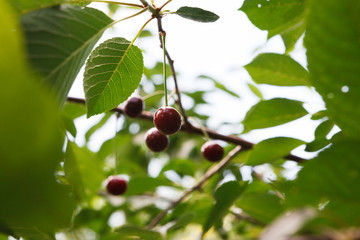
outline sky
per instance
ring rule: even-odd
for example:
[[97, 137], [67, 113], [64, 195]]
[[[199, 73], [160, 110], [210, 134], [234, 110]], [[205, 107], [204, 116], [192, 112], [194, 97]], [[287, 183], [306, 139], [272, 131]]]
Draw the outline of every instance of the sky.
[[[241, 123], [246, 113], [259, 99], [248, 89], [247, 84], [253, 82], [243, 66], [252, 61], [258, 54], [263, 52], [284, 53], [285, 47], [280, 37], [276, 36], [267, 41], [267, 31], [258, 30], [248, 19], [245, 13], [238, 11], [244, 1], [228, 0], [224, 1], [212, 0], [173, 0], [165, 9], [175, 12], [181, 6], [199, 7], [213, 12], [220, 16], [219, 20], [214, 23], [201, 23], [182, 18], [174, 14], [168, 14], [163, 19], [163, 27], [167, 34], [166, 45], [168, 51], [175, 62], [175, 68], [180, 74], [178, 78], [180, 91], [211, 90], [215, 87], [198, 78], [199, 75], [207, 75], [214, 78], [239, 95], [240, 99], [220, 93], [208, 97], [209, 105], [199, 107], [199, 111], [206, 113], [214, 113], [206, 124], [211, 128], [225, 134], [232, 132], [241, 133], [242, 129]], [[310, 120], [310, 115], [284, 125], [267, 129], [256, 130], [240, 136], [255, 143], [267, 138], [281, 136], [294, 137], [308, 142], [314, 139], [313, 133], [315, 128], [319, 123]], [[282, 97], [306, 102], [304, 106], [310, 113], [314, 113], [325, 108], [322, 99], [314, 90], [306, 87], [278, 87], [262, 85], [258, 87], [262, 92], [265, 99]], [[137, 17], [118, 23], [113, 29], [107, 30], [99, 42], [117, 36], [131, 40], [149, 17], [149, 13], [145, 13]], [[159, 39], [155, 34], [153, 37], [137, 39], [135, 44], [144, 51], [144, 60], [145, 66], [150, 67], [162, 59], [162, 51], [159, 47]], [[112, 137], [114, 133], [113, 126], [105, 126], [103, 131], [96, 136], [89, 144], [89, 148], [96, 151], [100, 142]], [[305, 51], [300, 40], [290, 55], [306, 68], [306, 62]], [[77, 126], [80, 137], [94, 122], [99, 121], [99, 115], [88, 119], [84, 117], [77, 121]], [[84, 97], [82, 85], [82, 77], [83, 71], [81, 71], [68, 95], [76, 97]], [[122, 8], [112, 18], [116, 20], [134, 13], [138, 10]], [[303, 152], [304, 146], [295, 149], [293, 153], [306, 158], [315, 155]], [[102, 3], [93, 3], [89, 6], [101, 9], [107, 13], [107, 6]], [[156, 33], [156, 21], [151, 21], [145, 29]], [[84, 143], [84, 138], [79, 137], [75, 140], [80, 145]], [[221, 126], [220, 122], [232, 122], [232, 126]], [[157, 6], [162, 5], [165, 1], [154, 0]], [[170, 90], [174, 87], [171, 80], [167, 83]], [[127, 2], [138, 3], [141, 1], [131, 0]], [[185, 107], [187, 103], [185, 99], [184, 103]]]

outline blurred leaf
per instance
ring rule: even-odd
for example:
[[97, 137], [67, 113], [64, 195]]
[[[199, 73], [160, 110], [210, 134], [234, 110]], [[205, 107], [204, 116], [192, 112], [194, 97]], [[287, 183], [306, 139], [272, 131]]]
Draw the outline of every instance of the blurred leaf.
[[234, 181], [230, 181], [224, 183], [218, 188], [214, 194], [214, 197], [216, 201], [212, 209], [203, 226], [203, 234], [205, 234], [214, 224], [220, 222], [227, 213], [235, 201], [243, 192], [246, 188], [247, 184]]
[[346, 135], [359, 138], [360, 134], [360, 127], [359, 123], [360, 115], [359, 101], [360, 91], [359, 79], [360, 71], [359, 65], [360, 59], [360, 46], [359, 42], [360, 30], [360, 1], [344, 0], [345, 1], [327, 0], [320, 0], [318, 1], [309, 1], [311, 6], [311, 13], [309, 17], [307, 30], [304, 42], [307, 48], [308, 66], [311, 76], [311, 80], [312, 84], [321, 95], [326, 104], [329, 115], [342, 130]]
[[249, 83], [247, 84], [250, 90], [258, 97], [262, 100], [263, 100], [263, 96], [261, 92], [254, 84]]
[[249, 19], [254, 25], [262, 30], [268, 30], [268, 39], [277, 34], [281, 34], [284, 38], [287, 50], [292, 49], [297, 39], [301, 36], [300, 31], [304, 29], [307, 15], [307, 0], [273, 0], [269, 1], [265, 0], [245, 0], [242, 6], [239, 10], [245, 12]]
[[[293, 189], [287, 195], [287, 200], [289, 207], [298, 207], [310, 205], [317, 207], [319, 203], [323, 202], [328, 200], [336, 206], [336, 219], [334, 219], [338, 224], [347, 219], [349, 224], [354, 225], [360, 224], [360, 219], [357, 217], [360, 216], [360, 192], [356, 183], [360, 182], [360, 161], [359, 163], [360, 149], [359, 147], [360, 141], [356, 140], [342, 140], [332, 144], [332, 146], [319, 153], [319, 155], [307, 163], [299, 173]], [[322, 213], [325, 217], [328, 213], [335, 212], [330, 205], [326, 205]], [[348, 206], [352, 206], [352, 212], [349, 216]], [[332, 218], [330, 213], [327, 217]]]
[[[148, 30], [143, 30], [139, 36], [141, 38], [149, 37], [153, 36], [152, 32]], [[168, 65], [167, 66], [168, 68]]]
[[271, 193], [267, 192], [258, 192], [246, 193], [246, 192], [236, 201], [236, 205], [240, 208], [245, 212], [254, 218], [264, 223], [269, 223], [283, 211], [283, 207], [281, 203], [281, 199], [277, 196]]
[[254, 81], [259, 84], [267, 84], [279, 86], [306, 86], [310, 85], [309, 80], [308, 81], [309, 76], [308, 72], [297, 62], [288, 56], [286, 55], [271, 53], [262, 53], [255, 58], [252, 62], [245, 66], [246, 69], [249, 73]]
[[309, 152], [313, 152], [318, 151], [329, 145], [331, 142], [331, 141], [325, 138], [319, 138], [317, 139], [316, 139], [306, 145], [305, 151]]
[[57, 7], [49, 8], [31, 12], [23, 16], [22, 21], [22, 25], [25, 34], [29, 60], [38, 72], [42, 74], [53, 90], [61, 104], [65, 101], [67, 95], [80, 69], [96, 43], [106, 29], [112, 24], [112, 20], [102, 12], [96, 9], [90, 8], [82, 8], [78, 6], [70, 5], [64, 5]]
[[84, 7], [89, 4], [91, 3], [91, 1], [87, 2], [85, 2], [82, 0], [44, 0], [38, 1], [18, 0], [7, 0], [12, 6], [17, 13], [22, 14], [44, 8], [54, 7], [55, 6], [66, 3], [67, 4], [73, 4]]
[[306, 115], [307, 111], [302, 107], [303, 102], [282, 98], [275, 98], [259, 102], [250, 109], [247, 113], [243, 122], [245, 128], [244, 133], [251, 131], [249, 130], [271, 127], [283, 124], [294, 120]]
[[240, 98], [240, 96], [234, 92], [225, 87], [225, 86], [215, 79], [209, 76], [204, 75], [200, 75], [199, 78], [203, 78], [211, 80], [215, 85], [215, 87], [237, 98]]
[[328, 116], [327, 113], [327, 111], [326, 110], [323, 110], [319, 111], [313, 114], [311, 117], [312, 120], [319, 120]]
[[188, 224], [194, 219], [195, 215], [195, 213], [191, 212], [187, 212], [183, 214], [180, 217], [175, 220], [176, 222], [167, 230], [169, 231], [173, 231], [178, 229]]
[[55, 229], [69, 226], [75, 203], [69, 198], [69, 190], [57, 182], [55, 178], [55, 172], [62, 157], [62, 148], [64, 137], [60, 131], [58, 107], [53, 97], [38, 84], [38, 80], [30, 74], [24, 62], [25, 56], [20, 36], [21, 32], [13, 30], [19, 28], [15, 21], [13, 13], [3, 0], [0, 0], [0, 20], [2, 24], [2, 31], [0, 31], [0, 44], [7, 47], [0, 47], [0, 79], [4, 80], [1, 85], [0, 104], [1, 114], [5, 117], [0, 118], [0, 190], [1, 194], [0, 201], [0, 220], [16, 233], [20, 235], [27, 229], [31, 229], [41, 232], [52, 233]]
[[291, 138], [285, 137], [274, 137], [276, 138], [271, 138], [260, 142], [254, 146], [250, 153], [247, 160], [246, 165], [250, 165], [252, 166], [259, 165], [265, 163], [270, 163], [274, 161], [284, 157], [290, 154], [291, 150], [305, 143], [305, 142], [298, 139]]
[[143, 57], [140, 49], [132, 44], [124, 38], [112, 38], [99, 45], [91, 54], [85, 68], [84, 79], [84, 89], [86, 98], [87, 114], [88, 117], [111, 110], [127, 99], [137, 88], [141, 79], [143, 71]]
[[179, 174], [181, 176], [187, 175], [192, 176], [195, 174], [196, 168], [195, 163], [188, 159], [173, 159], [162, 168], [161, 172], [166, 172], [164, 171], [172, 170]]
[[326, 120], [319, 124], [315, 130], [314, 136], [315, 134], [315, 139], [322, 138], [326, 138], [326, 137], [332, 129], [334, 127], [334, 123], [330, 120]]
[[73, 120], [65, 116], [62, 116], [62, 121], [67, 132], [68, 131], [75, 139], [77, 132], [77, 130], [75, 124]]
[[81, 116], [86, 114], [86, 109], [84, 104], [68, 102], [66, 102], [62, 110], [62, 114], [67, 117], [73, 120]]
[[155, 231], [149, 230], [144, 229], [137, 226], [127, 225], [125, 225], [121, 227], [116, 229], [115, 232], [118, 233], [118, 238], [114, 238], [114, 240], [117, 239], [128, 239], [128, 237], [140, 237], [141, 239], [148, 240], [155, 240], [162, 239], [162, 237], [160, 233]]
[[299, 39], [304, 33], [307, 25], [307, 21], [306, 23], [307, 18], [305, 17], [304, 16], [303, 20], [296, 25], [293, 26], [293, 27], [282, 33], [281, 34], [282, 39], [285, 45], [286, 50], [285, 53], [287, 53], [291, 52], [294, 48], [296, 43]]
[[101, 166], [96, 158], [96, 155], [90, 151], [84, 148], [80, 148], [75, 144], [69, 141], [68, 142], [66, 153], [66, 158], [64, 166], [66, 179], [67, 179], [74, 189], [76, 197], [80, 200], [88, 200], [92, 197], [95, 196], [100, 187], [102, 182], [105, 178]]
[[147, 177], [143, 177], [139, 176], [141, 177], [135, 177], [131, 178], [128, 184], [128, 189], [126, 193], [125, 194], [126, 196], [137, 195], [143, 194], [149, 192], [154, 192], [157, 187], [162, 186], [170, 186], [173, 184], [168, 179], [159, 177], [157, 178]]
[[212, 12], [206, 10], [200, 9], [202, 8], [191, 7], [183, 6], [185, 7], [181, 7], [174, 13], [184, 18], [200, 22], [214, 22], [218, 20], [219, 16]]

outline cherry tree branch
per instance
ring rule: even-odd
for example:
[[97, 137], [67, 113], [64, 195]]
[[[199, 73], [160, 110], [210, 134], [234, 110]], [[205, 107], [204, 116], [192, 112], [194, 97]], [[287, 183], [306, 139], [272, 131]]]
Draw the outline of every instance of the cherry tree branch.
[[[188, 125], [182, 125], [181, 131], [192, 134], [204, 135], [204, 130], [208, 135], [212, 139], [222, 140], [226, 142], [241, 146], [242, 147], [242, 151], [252, 149], [255, 144], [251, 142], [245, 140], [237, 136], [233, 135], [224, 135], [210, 129], [206, 128], [202, 129], [193, 125], [189, 121]], [[137, 118], [146, 120], [153, 121], [153, 113], [147, 111], [143, 111]], [[284, 157], [285, 159], [294, 161], [300, 163], [306, 161], [306, 159], [290, 154]], [[69, 97], [66, 99], [70, 102], [73, 102], [83, 104], [85, 104], [85, 99], [79, 98]], [[117, 112], [124, 115], [124, 109], [120, 107], [115, 108], [111, 111]]]
[[167, 208], [162, 211], [156, 216], [152, 219], [152, 221], [145, 228], [150, 229], [154, 227], [165, 217], [169, 210], [173, 209], [192, 193], [197, 190], [200, 190], [207, 181], [214, 175], [219, 172], [240, 152], [241, 148], [241, 146], [236, 146], [233, 150], [228, 153], [226, 157], [221, 160], [220, 162], [209, 169], [198, 183], [184, 192], [182, 196], [175, 201], [170, 204]]

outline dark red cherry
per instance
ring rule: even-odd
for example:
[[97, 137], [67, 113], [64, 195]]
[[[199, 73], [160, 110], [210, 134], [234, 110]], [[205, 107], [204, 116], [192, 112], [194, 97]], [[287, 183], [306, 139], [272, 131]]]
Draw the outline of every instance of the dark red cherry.
[[145, 137], [145, 141], [147, 146], [150, 150], [154, 152], [158, 152], [162, 151], [166, 149], [169, 143], [169, 137], [160, 133], [156, 128], [152, 128], [148, 130]]
[[132, 117], [136, 117], [140, 115], [142, 111], [144, 106], [142, 98], [138, 97], [132, 97], [128, 99], [124, 108], [124, 110], [127, 116]]
[[113, 195], [121, 195], [125, 193], [127, 188], [127, 183], [123, 178], [115, 176], [111, 176], [107, 178], [107, 183], [106, 187], [108, 192], [109, 193]]
[[154, 122], [155, 126], [159, 131], [165, 135], [171, 135], [176, 133], [180, 130], [182, 122], [181, 116], [177, 110], [171, 107], [160, 107], [155, 113], [154, 118]]
[[203, 157], [209, 161], [214, 162], [216, 162], [222, 159], [224, 154], [224, 152], [223, 147], [222, 147], [217, 143], [214, 141], [208, 141], [202, 145], [201, 150]]

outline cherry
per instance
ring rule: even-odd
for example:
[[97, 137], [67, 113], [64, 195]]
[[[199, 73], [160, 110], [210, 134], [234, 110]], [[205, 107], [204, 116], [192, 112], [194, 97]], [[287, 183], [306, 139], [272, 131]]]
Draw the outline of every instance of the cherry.
[[109, 193], [113, 195], [120, 195], [124, 194], [127, 188], [127, 183], [123, 178], [115, 176], [109, 176], [107, 180], [107, 183], [106, 187], [108, 192]]
[[145, 137], [145, 141], [147, 146], [150, 150], [154, 152], [158, 152], [162, 151], [166, 149], [169, 143], [169, 137], [160, 133], [156, 128], [152, 128], [148, 130]]
[[219, 144], [214, 141], [208, 141], [202, 145], [201, 150], [203, 157], [209, 161], [214, 162], [221, 160], [224, 154], [224, 150], [223, 149]]
[[124, 108], [125, 113], [130, 117], [136, 117], [141, 114], [141, 113], [143, 109], [143, 102], [142, 98], [138, 97], [132, 97], [128, 99]]
[[170, 135], [174, 134], [180, 130], [182, 121], [181, 116], [177, 110], [171, 107], [160, 107], [155, 113], [154, 118], [154, 122], [155, 126], [162, 134], [166, 135]]

